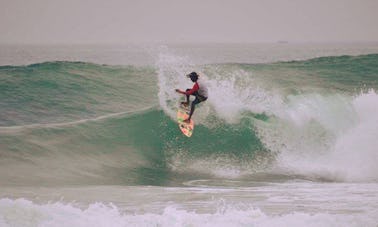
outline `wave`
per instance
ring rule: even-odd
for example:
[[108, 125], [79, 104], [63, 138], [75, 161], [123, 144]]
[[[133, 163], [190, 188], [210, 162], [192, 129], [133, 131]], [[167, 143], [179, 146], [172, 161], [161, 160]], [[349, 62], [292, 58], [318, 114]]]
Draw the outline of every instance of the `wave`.
[[9, 126], [42, 123], [55, 123], [78, 120], [85, 118], [92, 118], [110, 113], [123, 112], [128, 110], [132, 111], [145, 107], [145, 104], [154, 105], [153, 100], [148, 96], [140, 95], [149, 92], [154, 92], [154, 83], [153, 69], [146, 67], [122, 66], [113, 66], [101, 65], [79, 62], [47, 62], [25, 66], [0, 66], [0, 73], [1, 78], [0, 85], [0, 106], [2, 110], [0, 114], [0, 126]]
[[227, 205], [220, 207], [215, 213], [202, 213], [181, 209], [174, 205], [168, 206], [160, 213], [124, 213], [116, 206], [112, 204], [107, 205], [100, 203], [94, 203], [89, 205], [85, 208], [78, 207], [72, 204], [59, 202], [44, 204], [36, 204], [28, 200], [22, 199], [13, 200], [9, 199], [0, 199], [0, 226], [23, 226], [27, 225], [44, 226], [148, 226], [243, 226], [249, 225], [258, 226], [278, 226], [282, 225], [297, 226], [333, 226], [337, 225], [344, 226], [375, 226], [376, 222], [375, 218], [364, 215], [353, 214], [321, 213], [312, 214], [301, 212], [287, 213], [279, 215], [273, 215], [265, 213], [260, 209], [247, 206], [240, 207]]
[[[0, 129], [1, 181], [13, 185], [67, 185], [75, 184], [180, 185], [186, 181], [210, 178], [239, 178], [248, 181], [256, 180], [267, 174], [277, 180], [281, 178], [302, 178], [312, 180], [378, 182], [376, 162], [378, 158], [376, 149], [378, 105], [376, 55], [329, 57], [297, 62], [283, 62], [268, 64], [239, 64], [195, 65], [185, 58], [163, 52], [155, 66], [146, 67], [97, 65], [79, 62], [50, 62], [26, 66], [0, 66], [1, 84], [1, 98]], [[175, 122], [175, 113], [180, 97], [174, 92], [174, 88], [185, 88], [191, 85], [183, 75], [196, 69], [209, 87], [209, 99], [196, 110], [194, 117], [196, 125], [194, 134], [189, 140], [181, 135]]]

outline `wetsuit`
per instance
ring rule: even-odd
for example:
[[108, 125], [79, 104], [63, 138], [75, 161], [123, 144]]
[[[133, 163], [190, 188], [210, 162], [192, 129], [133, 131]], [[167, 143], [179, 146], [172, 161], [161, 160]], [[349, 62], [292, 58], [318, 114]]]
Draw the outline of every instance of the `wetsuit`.
[[195, 105], [201, 102], [206, 101], [208, 97], [207, 88], [201, 82], [201, 86], [198, 82], [195, 82], [195, 83], [192, 88], [193, 89], [187, 89], [185, 93], [187, 103], [189, 103], [189, 99], [190, 95], [192, 95], [196, 97], [194, 101], [193, 101], [191, 105], [191, 109], [189, 115], [189, 119], [190, 119], [194, 111], [195, 107]]

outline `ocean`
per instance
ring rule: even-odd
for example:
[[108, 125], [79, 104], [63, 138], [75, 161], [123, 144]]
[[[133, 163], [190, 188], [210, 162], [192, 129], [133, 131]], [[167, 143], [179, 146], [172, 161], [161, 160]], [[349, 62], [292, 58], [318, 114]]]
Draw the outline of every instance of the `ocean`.
[[[378, 43], [310, 44], [277, 43], [273, 44], [203, 44], [127, 45], [0, 45], [0, 226], [368, 226], [377, 227], [378, 221]], [[184, 76], [193, 71], [200, 73], [200, 81], [208, 87], [209, 97], [207, 101], [199, 104], [193, 116], [195, 126], [193, 137], [187, 138], [181, 133], [176, 123], [177, 104], [184, 98], [173, 90], [190, 88], [194, 84]]]

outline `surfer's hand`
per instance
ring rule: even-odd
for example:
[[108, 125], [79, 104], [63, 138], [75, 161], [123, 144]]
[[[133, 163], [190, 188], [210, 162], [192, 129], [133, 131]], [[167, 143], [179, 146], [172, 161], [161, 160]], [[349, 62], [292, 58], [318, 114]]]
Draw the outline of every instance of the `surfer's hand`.
[[176, 92], [179, 93], [180, 93], [180, 90], [179, 89], [175, 89]]

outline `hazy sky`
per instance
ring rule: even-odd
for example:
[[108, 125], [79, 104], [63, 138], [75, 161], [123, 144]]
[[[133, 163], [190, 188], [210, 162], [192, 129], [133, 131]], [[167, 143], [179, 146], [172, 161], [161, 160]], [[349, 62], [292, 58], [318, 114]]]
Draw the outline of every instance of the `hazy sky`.
[[186, 0], [58, 0], [0, 0], [0, 43], [119, 43], [142, 42], [273, 42], [281, 40], [292, 42], [319, 42], [378, 41], [378, 0]]

